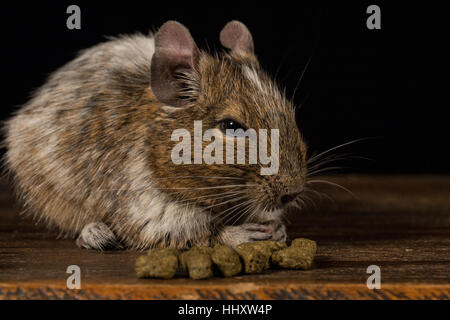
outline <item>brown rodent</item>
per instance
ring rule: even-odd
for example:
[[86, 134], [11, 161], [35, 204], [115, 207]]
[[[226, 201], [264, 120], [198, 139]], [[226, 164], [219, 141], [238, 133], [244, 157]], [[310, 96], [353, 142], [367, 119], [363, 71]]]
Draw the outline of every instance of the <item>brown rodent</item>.
[[[294, 107], [267, 74], [261, 69], [253, 50], [253, 39], [247, 28], [237, 20], [227, 24], [220, 34], [221, 43], [230, 51], [213, 55], [199, 49], [187, 29], [177, 22], [169, 21], [153, 36], [136, 35], [117, 38], [84, 51], [77, 58], [54, 73], [43, 87], [6, 123], [5, 130], [7, 148], [6, 165], [14, 178], [16, 188], [27, 209], [36, 219], [56, 228], [65, 236], [77, 238], [79, 247], [101, 250], [112, 247], [143, 249], [154, 247], [186, 248], [195, 245], [227, 244], [234, 247], [243, 242], [263, 240], [285, 240], [287, 234], [281, 220], [286, 207], [293, 204], [303, 189], [306, 177], [306, 148], [296, 124]], [[174, 130], [184, 128], [193, 133], [194, 121], [202, 120], [204, 129], [215, 128], [222, 131], [227, 128], [279, 129], [279, 171], [273, 175], [260, 175], [261, 164], [205, 164], [175, 165], [171, 159], [171, 150], [178, 143], [170, 140]], [[202, 141], [203, 149], [211, 142]]]

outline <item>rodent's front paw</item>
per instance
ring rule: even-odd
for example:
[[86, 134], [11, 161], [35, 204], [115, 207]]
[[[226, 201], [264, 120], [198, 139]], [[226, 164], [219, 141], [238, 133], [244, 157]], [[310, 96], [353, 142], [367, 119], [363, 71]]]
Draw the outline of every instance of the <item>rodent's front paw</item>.
[[110, 230], [106, 224], [100, 222], [98, 223], [91, 223], [85, 226], [77, 239], [76, 243], [80, 248], [96, 250], [100, 250], [101, 251], [111, 249], [120, 249], [121, 246], [113, 232]]
[[282, 241], [286, 240], [286, 231], [284, 225], [273, 223], [267, 224], [263, 224], [250, 223], [237, 226], [228, 226], [224, 228], [220, 234], [219, 239], [220, 242], [230, 246], [235, 247], [242, 243], [260, 241], [269, 240], [278, 241]]
[[271, 222], [263, 225], [265, 228], [265, 232], [269, 232], [272, 236], [270, 240], [277, 241], [285, 241], [287, 240], [287, 236], [286, 227], [282, 224], [274, 222]]

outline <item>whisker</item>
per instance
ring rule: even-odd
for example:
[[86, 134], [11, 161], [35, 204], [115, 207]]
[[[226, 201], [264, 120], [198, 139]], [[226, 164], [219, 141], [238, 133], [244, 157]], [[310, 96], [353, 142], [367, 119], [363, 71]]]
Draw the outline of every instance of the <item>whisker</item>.
[[180, 179], [198, 178], [209, 179], [217, 179], [236, 180], [244, 180], [246, 179], [237, 177], [221, 176], [177, 176], [175, 177], [152, 177], [152, 178], [160, 180]]
[[297, 198], [296, 201], [299, 205], [299, 208], [302, 210], [306, 208], [307, 206], [307, 205], [304, 199], [300, 198]]
[[340, 167], [334, 166], [336, 167], [328, 167], [320, 169], [313, 171], [308, 172], [308, 175], [307, 173], [306, 177], [310, 177], [314, 175], [316, 175], [320, 173], [327, 172], [331, 171], [344, 169], [344, 167]]
[[237, 195], [246, 193], [246, 191], [245, 190], [241, 190], [239, 191], [232, 191], [218, 194], [208, 195], [192, 198], [179, 200], [180, 203], [202, 199], [206, 201], [211, 200], [217, 200], [219, 199], [232, 197]]
[[216, 186], [207, 187], [189, 188], [165, 188], [149, 188], [150, 191], [150, 189], [159, 190], [194, 190], [192, 191], [201, 190], [222, 189], [231, 188], [242, 187], [246, 187], [257, 186], [256, 184], [254, 185], [248, 185], [242, 184], [244, 185], [234, 185]]
[[326, 157], [321, 159], [317, 159], [316, 162], [311, 165], [308, 166], [308, 170], [311, 171], [322, 168], [325, 165], [329, 163], [347, 160], [351, 160], [355, 159], [372, 161], [374, 160], [366, 157], [357, 156], [349, 154], [337, 154], [335, 155], [330, 155]]
[[[222, 212], [221, 212], [219, 216], [221, 217], [219, 221], [221, 221], [221, 222], [225, 219], [231, 214], [237, 210], [250, 203], [255, 200], [252, 199], [242, 203], [240, 203]], [[228, 218], [227, 221], [226, 220], [225, 225], [229, 220]]]
[[[235, 206], [224, 211], [223, 213], [226, 213], [228, 210], [228, 213], [222, 218], [224, 219], [228, 217], [236, 212], [240, 212], [238, 211], [240, 210], [251, 203], [255, 202], [253, 201], [255, 200], [250, 200], [243, 202], [238, 205]], [[229, 219], [225, 222], [225, 223], [229, 222]]]
[[[134, 192], [145, 190], [143, 191], [152, 190], [194, 190], [192, 191], [199, 190], [222, 189], [228, 188], [245, 187], [250, 187], [257, 186], [256, 184], [252, 185], [242, 184], [240, 185], [234, 185], [214, 186], [209, 187], [193, 188], [186, 188], [188, 187], [182, 188], [177, 187], [173, 188], [163, 188], [147, 187], [143, 187], [139, 189], [135, 189]], [[129, 191], [125, 189], [102, 189], [100, 190], [105, 192], [109, 191]]]
[[305, 195], [304, 194], [304, 198], [303, 198], [305, 202], [307, 201], [308, 203], [312, 203], [311, 204], [314, 208], [316, 211], [318, 208], [315, 202], [309, 197]]
[[[253, 218], [258, 212], [258, 207], [254, 208], [253, 207], [253, 212], [246, 218], [246, 222], [251, 221]], [[262, 211], [264, 212], [267, 208], [267, 204]]]
[[205, 210], [213, 208], [218, 206], [223, 205], [227, 203], [233, 202], [245, 199], [246, 197], [247, 199], [247, 196], [243, 196], [238, 198], [233, 198], [233, 199], [222, 202], [217, 204], [211, 205], [207, 207], [204, 208]]
[[308, 188], [305, 188], [305, 192], [310, 192], [316, 195], [320, 198], [324, 197], [333, 203], [335, 203], [335, 200], [327, 194], [323, 192], [319, 192], [319, 191]]
[[288, 225], [292, 224], [292, 223], [288, 217], [287, 214], [285, 214], [281, 216], [281, 219], [284, 219], [285, 223], [286, 224]]
[[293, 203], [293, 207], [300, 210], [303, 210], [303, 206], [300, 204], [300, 200], [298, 199], [296, 199]]
[[323, 158], [315, 160], [315, 162], [313, 162], [308, 165], [308, 169], [310, 170], [314, 170], [322, 167], [326, 164], [339, 161], [348, 160], [352, 159], [352, 156], [349, 154], [335, 154], [333, 155], [329, 155]]
[[313, 57], [313, 55], [311, 55], [308, 60], [306, 65], [305, 66], [299, 79], [297, 82], [290, 100], [293, 101], [294, 98], [301, 83], [307, 70], [309, 67]]
[[[234, 220], [233, 221], [230, 225], [234, 225], [238, 222], [239, 218], [240, 218], [248, 214], [248, 212], [252, 210], [253, 204], [257, 202], [258, 201], [254, 200], [246, 205], [241, 209], [241, 213], [240, 211], [237, 211], [230, 220]], [[252, 212], [255, 214], [256, 212], [257, 211]]]
[[333, 182], [325, 180], [310, 180], [305, 184], [327, 184], [333, 186], [334, 186], [345, 191], [350, 194], [350, 195], [356, 199], [358, 199], [354, 194], [353, 192], [352, 192], [348, 189], [344, 187], [343, 186]]
[[[224, 200], [230, 198], [235, 197], [241, 194], [243, 194], [246, 192], [240, 192], [236, 194], [225, 195], [227, 196], [220, 196], [222, 197], [217, 196], [209, 198], [205, 198], [201, 201], [211, 201]], [[198, 203], [199, 199], [197, 198], [190, 198], [192, 199], [184, 200], [176, 200], [176, 201], [179, 205], [188, 206], [198, 206]]]
[[233, 220], [231, 223], [231, 225], [235, 225], [237, 221], [238, 221], [240, 217], [247, 215], [250, 210], [251, 212], [253, 201], [245, 206], [239, 211], [238, 211], [229, 219], [230, 221]]
[[353, 140], [342, 144], [331, 148], [320, 153], [311, 157], [307, 162], [308, 164], [313, 163], [313, 162], [327, 154], [328, 154], [333, 151], [344, 147], [349, 145], [353, 144], [370, 139], [372, 138], [370, 137], [365, 137], [367, 138], [362, 138]]

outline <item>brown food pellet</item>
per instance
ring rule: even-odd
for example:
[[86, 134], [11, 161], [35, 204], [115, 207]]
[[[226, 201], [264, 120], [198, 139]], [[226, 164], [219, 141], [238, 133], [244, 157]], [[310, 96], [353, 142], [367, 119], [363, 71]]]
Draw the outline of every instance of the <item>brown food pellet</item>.
[[238, 254], [230, 247], [222, 245], [216, 245], [211, 256], [212, 261], [218, 268], [222, 274], [226, 277], [231, 277], [240, 273], [242, 269], [242, 265]]
[[274, 264], [283, 268], [290, 269], [301, 269], [305, 270], [311, 268], [316, 252], [317, 247], [316, 242], [306, 239], [297, 239], [292, 242], [290, 247], [274, 252], [271, 259]]
[[177, 271], [179, 262], [178, 257], [178, 251], [174, 249], [168, 248], [164, 248], [160, 249], [155, 249], [151, 250], [145, 255], [141, 256], [136, 260], [135, 267], [135, 271], [138, 278], [157, 278], [170, 279], [174, 277]]

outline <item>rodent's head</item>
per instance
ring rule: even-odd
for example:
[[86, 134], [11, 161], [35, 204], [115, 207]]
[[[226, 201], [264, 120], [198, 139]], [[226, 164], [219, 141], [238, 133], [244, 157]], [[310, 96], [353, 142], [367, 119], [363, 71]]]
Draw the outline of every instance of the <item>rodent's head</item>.
[[[207, 208], [226, 221], [247, 219], [270, 220], [277, 219], [285, 207], [294, 202], [303, 189], [306, 177], [306, 147], [296, 124], [294, 107], [274, 82], [261, 68], [253, 50], [253, 39], [247, 28], [239, 21], [231, 21], [220, 33], [221, 43], [231, 51], [220, 55], [211, 55], [198, 49], [188, 30], [178, 22], [166, 22], [155, 36], [155, 49], [151, 69], [151, 90], [161, 104], [155, 120], [157, 136], [152, 136], [150, 165], [159, 187], [164, 189], [175, 198]], [[261, 168], [270, 166], [262, 163], [259, 156], [256, 164], [249, 164], [249, 137], [232, 137], [226, 134], [226, 129], [254, 129], [259, 137], [261, 129], [267, 129], [269, 155], [277, 152], [271, 129], [279, 129], [279, 151], [271, 166], [278, 170], [268, 175], [261, 174]], [[194, 164], [194, 121], [202, 121], [202, 133], [211, 128], [216, 140], [223, 148], [224, 164]], [[175, 164], [171, 156], [174, 148], [180, 141], [171, 141], [172, 134], [178, 129], [186, 129], [192, 136], [192, 151], [189, 157], [191, 164]], [[227, 151], [226, 142], [233, 141], [246, 141], [245, 164], [237, 164], [237, 144], [234, 149], [233, 164], [226, 164]], [[201, 141], [202, 150], [206, 151], [210, 141]]]

